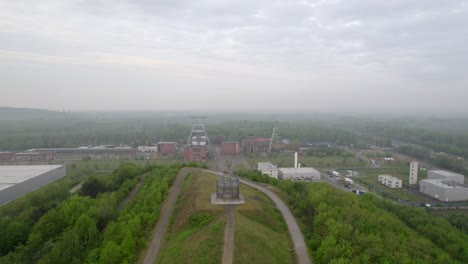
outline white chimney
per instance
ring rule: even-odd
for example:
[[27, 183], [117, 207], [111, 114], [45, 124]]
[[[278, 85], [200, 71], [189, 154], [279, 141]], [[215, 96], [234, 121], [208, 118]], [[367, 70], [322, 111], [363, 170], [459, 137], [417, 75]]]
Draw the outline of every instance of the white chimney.
[[294, 157], [294, 168], [297, 168], [298, 166], [298, 154], [299, 153], [295, 152]]

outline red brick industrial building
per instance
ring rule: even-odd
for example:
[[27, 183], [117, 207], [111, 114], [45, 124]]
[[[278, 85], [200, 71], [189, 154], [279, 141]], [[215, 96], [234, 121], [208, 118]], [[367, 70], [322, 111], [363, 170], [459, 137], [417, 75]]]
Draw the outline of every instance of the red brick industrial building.
[[271, 140], [270, 138], [257, 138], [253, 136], [250, 136], [243, 140], [242, 145], [243, 149], [245, 153], [253, 153], [268, 152], [268, 150]]
[[176, 155], [176, 143], [174, 142], [160, 142], [158, 143], [159, 153], [162, 155]]
[[184, 148], [184, 159], [188, 161], [194, 161], [196, 162], [205, 161], [207, 157], [207, 149], [206, 145], [192, 145]]
[[236, 155], [240, 154], [240, 149], [239, 142], [222, 142], [221, 147], [221, 153], [224, 155]]

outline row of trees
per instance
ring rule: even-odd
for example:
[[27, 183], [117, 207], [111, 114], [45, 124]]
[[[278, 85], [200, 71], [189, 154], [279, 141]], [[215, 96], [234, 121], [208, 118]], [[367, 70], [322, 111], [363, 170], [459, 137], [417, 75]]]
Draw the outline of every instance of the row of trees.
[[[191, 129], [187, 118], [175, 121], [161, 120], [142, 116], [129, 119], [125, 118], [99, 119], [93, 119], [81, 116], [67, 119], [35, 120], [10, 120], [4, 121], [4, 126], [0, 127], [0, 150], [21, 150], [33, 148], [60, 147], [76, 147], [84, 145], [94, 145], [109, 144], [113, 145], [126, 144], [137, 146], [160, 141], [176, 141], [187, 138]], [[306, 123], [278, 123], [279, 129], [282, 138], [296, 139], [301, 142], [327, 142], [345, 145], [357, 142], [354, 134], [338, 129], [331, 129], [318, 124]], [[239, 141], [250, 135], [261, 137], [270, 137], [275, 122], [241, 120], [222, 123], [213, 123], [206, 126], [214, 144], [224, 140], [234, 140]]]
[[362, 197], [335, 189], [325, 183], [301, 183], [289, 181], [279, 181], [254, 172], [240, 172], [240, 175], [257, 181], [269, 183], [278, 187], [288, 194], [288, 202], [296, 217], [302, 225], [308, 245], [317, 263], [464, 263], [468, 262], [467, 250], [468, 246], [468, 236], [460, 232], [446, 220], [433, 217], [421, 209], [396, 205], [376, 197], [371, 194], [366, 194]]
[[462, 173], [468, 173], [463, 160], [453, 159], [447, 156], [443, 155], [431, 155], [430, 151], [424, 148], [413, 146], [399, 146], [396, 150], [400, 153], [414, 157], [419, 159], [428, 161], [429, 162], [442, 168]]
[[347, 152], [340, 148], [332, 147], [316, 147], [306, 150], [306, 154], [309, 156], [323, 157], [328, 156], [334, 156], [351, 157], [354, 155], [353, 154], [349, 152]]
[[428, 129], [420, 128], [384, 125], [379, 125], [375, 124], [364, 128], [365, 133], [375, 134], [387, 137], [387, 138], [398, 139], [431, 148], [438, 152], [441, 151], [468, 158], [468, 135], [463, 132], [454, 131], [450, 132], [446, 131], [442, 132], [429, 130]]
[[[129, 208], [133, 208], [137, 205], [133, 202], [120, 213], [117, 208], [119, 204], [140, 179], [140, 175], [152, 169], [142, 190], [158, 191], [160, 199], [152, 199], [151, 210], [158, 207], [157, 203], [161, 202], [168, 187], [178, 168], [174, 166], [169, 169], [165, 167], [138, 167], [133, 164], [125, 164], [108, 177], [97, 178], [91, 175], [84, 183], [79, 195], [74, 195], [67, 199], [57, 206], [49, 210], [29, 229], [21, 229], [23, 238], [27, 238], [22, 241], [17, 241], [9, 246], [14, 246], [14, 250], [0, 258], [0, 263], [63, 263], [68, 262], [73, 263], [98, 262], [100, 253], [95, 251], [104, 247], [103, 242], [106, 241], [109, 228], [113, 223], [118, 222], [131, 212]], [[9, 239], [16, 236], [10, 236], [20, 228], [10, 230], [8, 226], [4, 231], [9, 232]], [[145, 195], [139, 193], [141, 200], [146, 201]], [[140, 236], [141, 232], [132, 231], [134, 235]], [[125, 229], [118, 228], [119, 232]], [[155, 184], [155, 180], [160, 182]]]
[[0, 207], [0, 238], [0, 257], [8, 253], [20, 244], [26, 242], [34, 224], [46, 213], [51, 209], [54, 208], [70, 197], [70, 188], [90, 174], [90, 170], [75, 170], [66, 176], [39, 189], [29, 193], [18, 199]]

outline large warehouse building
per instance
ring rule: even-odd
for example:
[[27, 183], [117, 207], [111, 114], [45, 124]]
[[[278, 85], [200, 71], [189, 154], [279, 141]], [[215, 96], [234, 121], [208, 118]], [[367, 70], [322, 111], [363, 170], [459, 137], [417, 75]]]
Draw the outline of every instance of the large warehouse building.
[[453, 181], [435, 180], [421, 180], [419, 184], [420, 186], [420, 192], [424, 193], [441, 201], [461, 201], [468, 200], [468, 185], [458, 183]]
[[448, 171], [442, 170], [429, 170], [427, 173], [427, 179], [432, 180], [436, 180], [438, 179], [447, 181], [451, 181], [456, 182], [462, 184], [464, 183], [464, 175]]
[[461, 201], [468, 200], [468, 185], [464, 184], [464, 175], [448, 171], [440, 170], [429, 170], [427, 174], [427, 179], [419, 181], [420, 188], [420, 192], [426, 194], [442, 201]]
[[66, 169], [64, 165], [26, 165], [22, 166], [0, 166], [0, 205], [6, 204], [20, 197], [25, 194], [41, 187], [66, 175]]

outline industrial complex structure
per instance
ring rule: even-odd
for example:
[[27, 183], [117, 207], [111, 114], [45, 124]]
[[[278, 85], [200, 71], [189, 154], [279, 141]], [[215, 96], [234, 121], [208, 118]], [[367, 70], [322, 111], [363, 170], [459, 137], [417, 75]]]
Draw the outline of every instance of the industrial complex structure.
[[389, 175], [378, 175], [378, 182], [387, 186], [391, 188], [401, 188], [402, 186], [402, 180], [393, 176]]
[[430, 170], [427, 174], [427, 179], [419, 181], [420, 191], [423, 193], [440, 200], [441, 201], [461, 201], [468, 200], [468, 185], [464, 183], [464, 175], [448, 171], [440, 170]]
[[311, 167], [300, 167], [298, 160], [297, 151], [294, 155], [294, 167], [290, 168], [278, 168], [270, 162], [259, 162], [257, 168], [260, 173], [268, 175], [271, 177], [280, 179], [285, 180], [304, 181], [317, 180], [321, 179], [321, 173], [317, 170]]
[[273, 127], [271, 138], [260, 138], [253, 136], [249, 136], [245, 138], [242, 142], [242, 148], [244, 152], [252, 154], [256, 153], [275, 152], [279, 152], [284, 150], [285, 145], [282, 141], [281, 143], [278, 132], [277, 125]]
[[242, 141], [242, 147], [244, 152], [252, 154], [257, 153], [268, 152], [269, 148], [270, 148], [271, 138], [259, 138], [252, 136], [248, 137]]
[[192, 129], [184, 149], [184, 159], [188, 161], [194, 161], [196, 162], [205, 161], [207, 158], [209, 150], [208, 149], [210, 145], [210, 141], [204, 125], [204, 119], [207, 117], [191, 117], [193, 121]]
[[39, 188], [66, 175], [66, 169], [64, 165], [33, 165], [29, 166], [0, 166], [0, 205], [8, 203], [27, 193]]
[[221, 154], [226, 155], [236, 155], [240, 154], [240, 147], [238, 142], [222, 142], [221, 145]]

